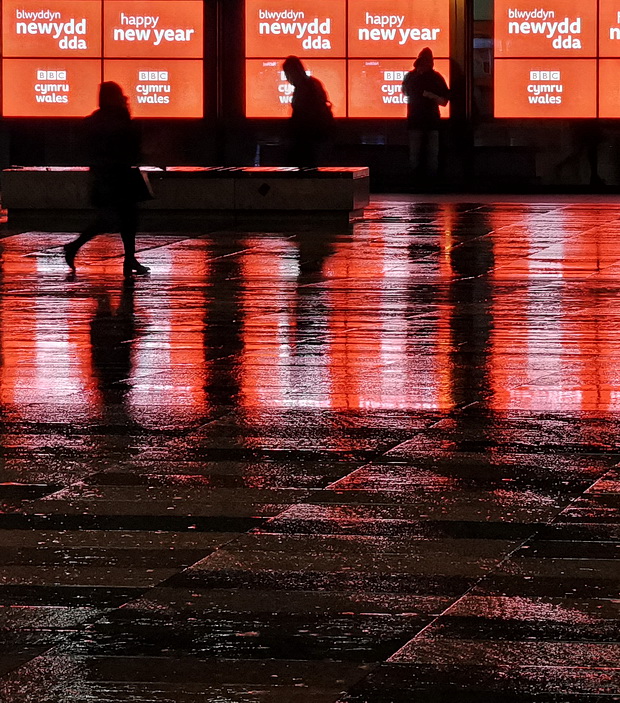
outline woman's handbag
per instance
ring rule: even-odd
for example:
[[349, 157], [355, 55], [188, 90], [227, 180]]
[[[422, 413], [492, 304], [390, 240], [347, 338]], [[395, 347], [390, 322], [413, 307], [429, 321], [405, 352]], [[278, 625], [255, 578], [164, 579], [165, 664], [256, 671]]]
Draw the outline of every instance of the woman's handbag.
[[132, 196], [131, 199], [137, 202], [151, 200], [155, 197], [148, 178], [148, 174], [136, 166], [130, 169], [129, 185], [129, 190]]

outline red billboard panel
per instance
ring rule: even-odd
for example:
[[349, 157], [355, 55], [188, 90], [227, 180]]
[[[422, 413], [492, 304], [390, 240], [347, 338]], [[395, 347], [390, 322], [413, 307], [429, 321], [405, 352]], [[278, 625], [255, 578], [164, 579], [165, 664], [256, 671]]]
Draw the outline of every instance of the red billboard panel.
[[511, 59], [495, 61], [495, 116], [503, 118], [548, 118], [552, 117], [571, 118], [586, 118], [596, 117], [597, 98], [596, 83], [597, 60], [569, 59], [560, 60], [548, 59]]
[[318, 58], [329, 57], [337, 57], [344, 58], [346, 54], [346, 0], [297, 0], [293, 3], [289, 0], [246, 0], [246, 57], [251, 58], [258, 57], [269, 58], [275, 56], [284, 58], [289, 55]]
[[620, 59], [604, 59], [599, 62], [599, 83], [601, 87], [599, 94], [599, 117], [616, 119], [620, 117]]
[[202, 70], [202, 62], [198, 60], [104, 60], [104, 80], [111, 80], [120, 84], [129, 98], [132, 115], [139, 118], [168, 118], [173, 117], [198, 118], [203, 116]]
[[203, 49], [203, 0], [185, 0], [181, 2], [173, 2], [169, 0], [105, 0], [104, 5], [104, 57], [120, 58], [201, 58]]
[[[263, 60], [251, 59], [246, 61], [246, 116], [254, 118], [290, 117], [291, 111], [290, 105], [294, 87], [287, 81], [282, 69], [282, 59], [267, 59]], [[322, 82], [332, 103], [333, 114], [337, 117], [346, 117], [346, 62], [342, 60], [303, 60], [309, 73]]]
[[[405, 96], [402, 92], [402, 83], [406, 73], [412, 69], [411, 61], [397, 60], [350, 60], [349, 65], [349, 87], [348, 94], [349, 100], [348, 111], [349, 117], [360, 118], [405, 118], [407, 112]], [[437, 59], [435, 63], [435, 68], [448, 82], [449, 70], [449, 59]], [[443, 117], [447, 117], [449, 113], [449, 106], [439, 109]]]
[[[34, 117], [82, 117], [92, 112], [97, 106], [97, 92], [101, 77], [101, 65], [99, 60], [82, 59], [4, 59], [2, 63], [3, 95], [3, 114], [7, 117], [29, 116]], [[6, 86], [19, 86], [19, 90], [7, 90]]]
[[599, 0], [599, 56], [604, 57], [620, 57], [620, 6], [616, 0]]
[[422, 2], [418, 0], [358, 0], [349, 3], [348, 30], [348, 56], [356, 58], [411, 58], [417, 55], [422, 48], [430, 46], [435, 56], [449, 57], [450, 44], [449, 39], [450, 6], [448, 0], [436, 0], [432, 2]]
[[2, 43], [3, 113], [7, 116], [84, 117], [96, 107], [97, 88], [102, 79], [119, 81], [131, 99], [133, 115], [140, 117], [203, 117], [203, 0], [2, 0]]
[[530, 0], [495, 0], [495, 58], [532, 57], [595, 57], [597, 46], [597, 0], [546, 0], [542, 3], [535, 3]]
[[2, 52], [5, 57], [96, 57], [101, 55], [101, 3], [97, 0], [85, 0], [78, 2], [74, 0], [2, 0], [3, 39]]

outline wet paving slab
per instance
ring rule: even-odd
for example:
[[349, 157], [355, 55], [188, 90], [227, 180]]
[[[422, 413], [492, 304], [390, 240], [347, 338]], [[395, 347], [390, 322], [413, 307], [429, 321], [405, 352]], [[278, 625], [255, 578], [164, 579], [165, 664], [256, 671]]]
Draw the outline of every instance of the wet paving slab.
[[618, 700], [618, 682], [617, 669], [553, 666], [523, 666], [514, 668], [487, 666], [479, 663], [468, 667], [457, 664], [453, 666], [434, 663], [429, 665], [421, 664], [383, 664], [361, 682], [352, 686], [348, 694], [338, 699], [338, 703], [379, 703], [383, 701], [402, 703], [413, 700], [428, 703], [435, 701], [449, 703], [482, 701], [488, 703], [499, 700], [515, 703], [523, 702], [562, 703], [605, 703]]
[[307, 701], [314, 703], [327, 703], [338, 698], [339, 693], [366, 675], [371, 666], [364, 664], [333, 662], [287, 661], [215, 660], [196, 657], [169, 658], [164, 661], [160, 657], [123, 658], [119, 657], [86, 658], [45, 655], [34, 660], [23, 668], [25, 677], [21, 684], [7, 678], [0, 682], [0, 693], [8, 700], [30, 699], [48, 703], [66, 703], [77, 700], [118, 701], [146, 700], [161, 703], [172, 700], [187, 703], [223, 700], [236, 702], [257, 701], [271, 703], [300, 703]]
[[61, 249], [71, 233], [0, 229], [0, 699], [4, 703], [220, 703], [373, 703], [428, 702], [582, 703], [620, 700], [619, 576], [620, 318], [616, 303], [620, 270], [620, 205], [611, 199], [427, 199], [385, 196], [372, 202], [363, 220], [349, 227], [288, 229], [167, 231], [139, 236], [139, 256], [152, 270], [148, 278], [121, 279], [121, 243], [115, 235], [98, 236], [79, 256], [77, 274], [67, 276]]

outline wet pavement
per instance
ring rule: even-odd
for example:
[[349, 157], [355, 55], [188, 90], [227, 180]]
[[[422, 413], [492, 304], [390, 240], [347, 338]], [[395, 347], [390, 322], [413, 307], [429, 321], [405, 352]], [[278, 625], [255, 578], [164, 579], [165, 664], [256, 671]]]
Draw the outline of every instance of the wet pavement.
[[151, 276], [123, 281], [120, 238], [98, 237], [79, 254], [77, 275], [69, 277], [60, 252], [70, 234], [0, 228], [0, 697], [1, 703], [489, 703], [574, 703], [620, 701], [619, 586], [620, 382], [620, 201], [616, 198], [483, 199], [385, 197], [373, 201], [364, 221], [348, 227], [300, 225], [297, 231], [175, 231], [173, 227], [139, 237], [140, 260], [152, 268]]

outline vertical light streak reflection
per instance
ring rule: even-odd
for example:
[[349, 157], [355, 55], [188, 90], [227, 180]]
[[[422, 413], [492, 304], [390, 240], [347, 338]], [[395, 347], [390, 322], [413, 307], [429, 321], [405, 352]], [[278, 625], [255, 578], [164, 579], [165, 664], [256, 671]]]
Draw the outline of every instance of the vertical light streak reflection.
[[[581, 411], [607, 411], [612, 407], [614, 395], [618, 389], [618, 383], [611, 374], [611, 360], [615, 334], [610, 332], [605, 308], [605, 293], [597, 282], [603, 269], [619, 258], [620, 250], [615, 233], [610, 237], [600, 226], [568, 239], [565, 249], [565, 278], [568, 284], [563, 292], [562, 303], [564, 311], [566, 335], [571, 341], [573, 365], [566, 373], [567, 381], [563, 393], [563, 397], [570, 393]], [[577, 295], [581, 288], [579, 281], [588, 280], [587, 295]]]
[[[346, 408], [437, 409], [450, 403], [445, 391], [448, 385], [445, 381], [449, 372], [447, 360], [448, 347], [440, 338], [442, 330], [447, 333], [449, 323], [442, 317], [447, 310], [434, 300], [430, 300], [425, 291], [440, 278], [436, 261], [411, 255], [411, 246], [416, 243], [419, 232], [414, 229], [406, 232], [380, 223], [373, 223], [359, 228], [354, 240], [340, 242], [326, 268], [330, 315], [330, 362], [334, 391], [334, 402]], [[425, 232], [426, 236], [437, 237], [438, 233], [434, 230]]]
[[366, 407], [376, 396], [376, 373], [372, 373], [376, 365], [376, 357], [379, 347], [377, 333], [373, 328], [374, 319], [368, 323], [367, 316], [373, 314], [366, 310], [373, 283], [381, 274], [381, 261], [377, 259], [379, 244], [370, 237], [363, 253], [350, 242], [338, 243], [335, 252], [326, 265], [329, 316], [328, 327], [329, 350], [328, 355], [332, 390], [331, 403], [333, 407], [352, 409]]
[[381, 257], [381, 268], [380, 289], [377, 314], [379, 318], [377, 327], [379, 335], [378, 360], [378, 371], [380, 382], [376, 397], [365, 400], [371, 406], [381, 406], [402, 407], [403, 390], [408, 387], [407, 359], [408, 345], [408, 322], [407, 318], [408, 302], [408, 286], [410, 281], [412, 264], [406, 249], [402, 247], [391, 248], [385, 241]]
[[241, 355], [241, 402], [244, 408], [285, 408], [321, 406], [328, 395], [323, 384], [316, 374], [316, 367], [308, 365], [305, 375], [300, 375], [296, 344], [297, 321], [295, 315], [297, 305], [296, 292], [299, 268], [295, 243], [284, 238], [275, 238], [269, 241], [247, 239], [240, 261], [242, 281], [241, 291], [242, 325], [241, 333], [243, 344]]
[[44, 289], [26, 305], [20, 305], [17, 284], [30, 277], [34, 280], [48, 273], [48, 262], [32, 257], [21, 257], [16, 266], [5, 269], [4, 292], [0, 299], [0, 323], [3, 333], [0, 339], [2, 364], [0, 368], [0, 399], [3, 404], [10, 404], [26, 420], [31, 412], [38, 418], [37, 406], [64, 403], [66, 410], [64, 419], [86, 421], [96, 413], [95, 390], [91, 372], [87, 321], [93, 306], [92, 301], [82, 296], [67, 297], [46, 295]]
[[[134, 421], [142, 423], [168, 423], [173, 426], [191, 425], [202, 419], [208, 410], [207, 390], [210, 366], [205, 357], [204, 331], [207, 282], [211, 269], [208, 259], [208, 246], [198, 247], [168, 247], [158, 252], [157, 271], [182, 272], [182, 277], [171, 293], [168, 288], [158, 287], [154, 298], [148, 287], [138, 292], [135, 314], [140, 330], [133, 341], [132, 367], [129, 381], [131, 388], [127, 398], [128, 410]], [[159, 408], [160, 415], [150, 417], [145, 412], [146, 407]]]
[[[458, 341], [453, 338], [454, 321], [459, 314], [458, 307], [448, 294], [447, 302], [438, 298], [436, 308], [437, 327], [434, 345], [433, 361], [435, 368], [437, 398], [434, 409], [448, 410], [452, 409], [459, 403], [457, 384], [458, 370], [450, 354], [457, 349]], [[458, 276], [454, 266], [454, 253], [456, 244], [453, 235], [456, 224], [456, 215], [453, 204], [443, 204], [438, 207], [436, 215], [439, 241], [438, 278], [439, 290], [445, 288], [451, 290]]]
[[[500, 264], [495, 273], [496, 287], [493, 378], [495, 408], [499, 410], [520, 410], [556, 412], [570, 410], [605, 411], [611, 408], [615, 386], [609, 376], [609, 338], [602, 322], [604, 315], [597, 314], [599, 289], [594, 281], [605, 267], [618, 260], [619, 249], [614, 238], [605, 237], [599, 226], [585, 231], [575, 229], [572, 210], [554, 210], [553, 217], [533, 213], [520, 228], [499, 230], [495, 239]], [[584, 293], [584, 280], [588, 292]]]
[[492, 235], [494, 246], [496, 264], [493, 273], [495, 293], [492, 310], [493, 320], [493, 329], [491, 337], [491, 407], [498, 412], [515, 409], [531, 409], [532, 399], [529, 391], [531, 375], [530, 364], [535, 360], [529, 337], [528, 322], [529, 286], [532, 275], [530, 257], [535, 250], [532, 238], [537, 223], [528, 223], [522, 216], [517, 223], [506, 223], [505, 214], [491, 213], [491, 220], [494, 231]]
[[[244, 408], [330, 408], [335, 409], [398, 408], [436, 409], [451, 407], [450, 307], [436, 302], [426, 291], [418, 301], [418, 287], [425, 291], [444, 276], [452, 276], [451, 268], [442, 268], [434, 261], [412, 259], [409, 246], [415, 236], [396, 232], [378, 223], [364, 226], [351, 238], [338, 238], [332, 248], [317, 247], [325, 255], [314, 279], [306, 279], [297, 262], [297, 251], [290, 240], [245, 241], [240, 261], [243, 350], [240, 357], [241, 401]], [[440, 213], [445, 221], [440, 232], [433, 230], [429, 236], [442, 238], [453, 224], [453, 211], [449, 207]]]

